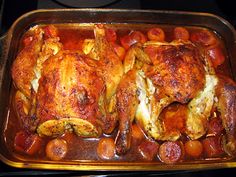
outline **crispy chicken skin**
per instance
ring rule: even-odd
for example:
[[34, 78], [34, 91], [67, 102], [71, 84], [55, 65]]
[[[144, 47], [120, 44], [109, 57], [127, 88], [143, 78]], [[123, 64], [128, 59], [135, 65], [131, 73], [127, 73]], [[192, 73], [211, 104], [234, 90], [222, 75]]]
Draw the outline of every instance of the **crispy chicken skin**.
[[95, 25], [94, 34], [95, 32], [95, 53], [97, 54], [98, 60], [98, 64], [97, 62], [98, 67], [98, 71], [102, 77], [103, 77], [106, 84], [106, 96], [107, 100], [110, 100], [113, 95], [115, 94], [117, 87], [123, 75], [123, 66], [121, 61], [115, 52], [113, 48], [110, 43], [109, 43], [105, 37], [105, 30], [104, 26], [100, 25], [101, 26]]
[[13, 80], [18, 90], [15, 96], [15, 106], [18, 110], [17, 113], [21, 123], [24, 128], [28, 131], [35, 131], [38, 123], [38, 119], [35, 115], [36, 105], [36, 94], [38, 87], [38, 81], [41, 76], [41, 72], [42, 64], [45, 61], [51, 56], [57, 53], [62, 47], [62, 45], [59, 41], [58, 36], [51, 36], [44, 40], [44, 34], [45, 32], [43, 28], [36, 26], [29, 30], [30, 34], [26, 39], [30, 41], [26, 43], [22, 50], [18, 55], [16, 59], [13, 63], [12, 70], [12, 74]]
[[[105, 34], [106, 26], [98, 23], [94, 28], [94, 39], [85, 39], [80, 50], [64, 50], [54, 26], [48, 26], [44, 28], [36, 26], [30, 29], [30, 39], [19, 53], [12, 65], [12, 78], [17, 90], [14, 99], [14, 107], [23, 129], [32, 133], [37, 132], [40, 136], [57, 137], [68, 131], [83, 137], [99, 137], [102, 133], [111, 134], [119, 122], [117, 135], [115, 141], [117, 155], [125, 154], [131, 148], [132, 130], [132, 124], [135, 120], [146, 134], [148, 138], [158, 141], [177, 141], [183, 132], [190, 140], [198, 139], [207, 133], [209, 119], [215, 110], [219, 113], [225, 130], [224, 141], [224, 150], [230, 155], [236, 156], [236, 83], [227, 77], [216, 74], [213, 65], [204, 48], [187, 40], [184, 41], [180, 39], [169, 42], [148, 41], [130, 46], [126, 53], [123, 63], [116, 53], [111, 41], [108, 41]], [[165, 110], [170, 105], [179, 105], [180, 109], [172, 115], [171, 119], [165, 119]], [[181, 116], [181, 128], [170, 125], [174, 116]], [[147, 53], [151, 51], [156, 53]]]
[[[136, 82], [136, 87], [130, 87], [134, 89], [131, 93], [137, 91], [136, 93], [139, 101], [135, 115], [135, 119], [145, 131], [149, 137], [158, 140], [167, 140], [176, 141], [181, 135], [180, 130], [167, 131], [166, 126], [159, 116], [163, 109], [174, 102], [178, 102], [182, 104], [188, 104], [185, 115], [185, 133], [192, 139], [196, 139], [202, 136], [206, 133], [206, 129], [208, 118], [210, 117], [212, 108], [214, 103], [215, 92], [215, 88], [218, 83], [217, 77], [211, 67], [211, 63], [205, 58], [201, 50], [191, 42], [185, 42], [181, 41], [173, 41], [169, 43], [165, 42], [155, 42], [151, 41], [146, 43], [142, 46], [132, 46], [127, 53], [124, 63], [125, 72], [129, 73], [132, 70], [136, 71], [136, 81], [132, 81], [132, 83]], [[123, 116], [118, 108], [120, 123], [119, 135], [125, 134], [125, 137], [129, 137], [127, 132], [131, 132], [129, 127], [133, 120], [133, 114], [128, 120], [127, 115]], [[118, 135], [116, 145], [120, 152], [127, 152], [130, 143], [128, 138], [123, 138]], [[149, 46], [153, 47], [156, 51], [157, 57], [153, 59], [154, 58], [148, 58], [143, 49], [142, 48]], [[119, 103], [126, 100], [119, 97], [118, 101], [118, 106], [125, 103]], [[118, 91], [122, 89], [120, 84]], [[123, 151], [121, 150], [121, 143], [123, 146]], [[127, 110], [131, 108], [126, 105]], [[126, 126], [126, 130], [122, 128]]]
[[[226, 77], [217, 75], [208, 57], [204, 55], [204, 51], [201, 47], [193, 45], [190, 41], [185, 42], [181, 41], [173, 41], [169, 43], [165, 42], [159, 42], [149, 41], [142, 46], [132, 46], [126, 55], [124, 63], [125, 72], [136, 69], [136, 86], [133, 92], [137, 89], [138, 101], [139, 101], [135, 115], [135, 119], [141, 126], [150, 138], [157, 140], [169, 140], [174, 141], [179, 138], [183, 130], [175, 131], [167, 130], [164, 121], [159, 116], [163, 109], [173, 102], [177, 102], [188, 105], [184, 111], [185, 119], [185, 123], [184, 133], [191, 139], [197, 139], [203, 136], [207, 131], [208, 120], [210, 117], [215, 106], [220, 113], [226, 133], [224, 144], [225, 151], [230, 155], [234, 155], [236, 152], [235, 116], [236, 86], [235, 82]], [[151, 58], [151, 64], [145, 54], [137, 55], [137, 50], [140, 54], [142, 48], [148, 47], [147, 46], [155, 48], [157, 58]], [[120, 119], [120, 124], [127, 126], [125, 131], [120, 125], [119, 134], [124, 134], [129, 137], [127, 129], [132, 122], [133, 116], [129, 119], [121, 114]], [[128, 152], [129, 146], [129, 139], [121, 138], [117, 135], [117, 148], [120, 148], [120, 144], [125, 145], [123, 151], [119, 149], [119, 152]], [[126, 100], [119, 98], [117, 102]], [[126, 106], [128, 110], [131, 107]]]
[[123, 67], [122, 63], [111, 44], [107, 39], [105, 35], [105, 31], [106, 27], [107, 26], [100, 24], [94, 26], [94, 33], [95, 39], [85, 39], [83, 44], [82, 46], [82, 50], [86, 55], [95, 60], [96, 60], [96, 66], [98, 74], [102, 77], [105, 83], [106, 87], [106, 92], [105, 97], [101, 100], [105, 103], [103, 108], [106, 113], [106, 120], [110, 124], [106, 124], [106, 128], [104, 130], [105, 134], [109, 134], [114, 130], [118, 120], [116, 106], [116, 93], [118, 85], [120, 82], [123, 75]]
[[119, 154], [124, 154], [130, 147], [131, 137], [131, 133], [132, 129], [131, 128], [134, 118], [138, 104], [137, 92], [136, 77], [137, 72], [135, 70], [131, 70], [127, 73], [126, 73], [118, 86], [117, 93], [117, 106], [119, 121], [119, 131], [116, 140], [116, 153]]
[[[12, 71], [13, 80], [18, 90], [15, 97], [15, 106], [18, 110], [17, 113], [24, 128], [28, 131], [37, 131], [40, 136], [57, 136], [62, 134], [66, 131], [73, 131], [80, 136], [93, 137], [99, 136], [102, 132], [109, 134], [113, 131], [117, 123], [117, 115], [115, 105], [116, 100], [115, 95], [116, 89], [123, 74], [123, 68], [122, 63], [105, 37], [104, 28], [96, 26], [94, 31], [95, 35], [93, 52], [97, 52], [92, 55], [86, 55], [81, 51], [70, 51], [63, 50], [63, 46], [57, 36], [57, 30], [54, 26], [50, 25], [42, 28], [37, 26], [31, 29], [31, 34], [33, 39], [20, 53], [13, 64]], [[91, 56], [99, 57], [97, 58], [91, 58]]]
[[31, 81], [35, 78], [34, 67], [37, 63], [37, 59], [41, 50], [41, 48], [43, 44], [43, 32], [41, 28], [36, 27], [31, 29], [32, 37], [32, 41], [21, 50], [17, 57], [14, 61], [12, 67], [12, 77], [17, 88], [28, 98], [30, 98], [31, 94], [31, 87], [32, 89]]
[[143, 47], [152, 46], [157, 51], [157, 58], [151, 60], [140, 46], [134, 46], [128, 51], [124, 62], [125, 72], [129, 71], [129, 69], [135, 68], [139, 71], [136, 79], [136, 83], [139, 91], [139, 99], [140, 103], [136, 113], [136, 119], [150, 137], [159, 140], [176, 140], [180, 135], [180, 133], [165, 132], [165, 127], [161, 121], [158, 118], [164, 108], [173, 102], [188, 103], [188, 101], [195, 97], [201, 89], [203, 89], [205, 82], [205, 72], [203, 64], [203, 60], [199, 51], [191, 42], [174, 41], [170, 43], [162, 42], [146, 42]]
[[225, 128], [226, 134], [225, 150], [228, 154], [232, 155], [236, 155], [236, 105], [236, 83], [228, 77], [221, 75], [218, 76], [219, 80], [219, 83], [216, 88], [216, 97], [218, 98], [218, 102], [215, 103], [218, 110], [220, 112], [224, 128]]
[[68, 51], [61, 51], [56, 55], [47, 60], [43, 65], [42, 75], [39, 81], [39, 88], [37, 96], [37, 116], [40, 117], [40, 121], [43, 122], [53, 117], [57, 118], [74, 117], [79, 117], [85, 119], [92, 119], [100, 115], [96, 115], [97, 107], [96, 108], [99, 97], [102, 93], [104, 89], [103, 80], [97, 76], [94, 68], [90, 66], [85, 61], [90, 59], [85, 56], [75, 53]]
[[117, 115], [116, 106], [116, 93], [118, 85], [120, 82], [123, 75], [123, 66], [121, 61], [115, 52], [113, 47], [112, 46], [107, 40], [105, 36], [105, 26], [101, 25], [95, 25], [94, 28], [94, 33], [95, 39], [89, 40], [85, 40], [83, 47], [83, 52], [89, 56], [96, 60], [96, 68], [99, 76], [104, 80], [106, 87], [106, 92], [105, 97], [100, 100], [104, 102], [104, 110], [106, 113], [106, 122], [110, 122], [108, 123], [107, 123], [103, 130], [106, 134], [110, 134], [114, 129], [117, 123], [117, 119], [118, 119]]
[[170, 45], [172, 44], [166, 45], [158, 46], [157, 52], [158, 58], [154, 61], [152, 61], [154, 65], [153, 67], [148, 67], [145, 71], [146, 76], [151, 79], [154, 85], [159, 88], [157, 96], [162, 98], [165, 94], [170, 97], [175, 101], [182, 103], [187, 103], [190, 99], [194, 98], [199, 90], [203, 88], [205, 82], [204, 77], [205, 73], [202, 62], [199, 52], [196, 47], [192, 44], [181, 44], [176, 43], [175, 45]]
[[[97, 128], [100, 129], [99, 120], [102, 121], [102, 117], [107, 115], [103, 115], [99, 108], [99, 100], [103, 95], [105, 88], [103, 80], [97, 75], [95, 67], [89, 65], [91, 59], [81, 54], [75, 52], [67, 51], [61, 51], [56, 55], [47, 60], [43, 65], [42, 75], [39, 81], [39, 87], [37, 95], [37, 111], [36, 116], [40, 119], [40, 123], [53, 119], [72, 118], [76, 118], [85, 120], [92, 124]], [[107, 122], [103, 122], [104, 124]]]
[[[147, 78], [151, 80], [156, 90], [152, 99], [153, 104], [150, 119], [153, 123], [152, 129], [145, 125], [146, 129], [149, 133], [154, 139], [165, 140], [177, 140], [180, 136], [180, 132], [167, 132], [164, 124], [158, 118], [162, 110], [172, 102], [178, 102], [184, 104], [188, 103], [188, 101], [196, 97], [200, 90], [202, 90], [205, 83], [205, 71], [203, 65], [203, 61], [199, 51], [192, 43], [183, 43], [180, 41], [174, 41], [167, 45], [163, 45], [157, 46], [157, 58], [153, 62], [155, 66], [144, 68], [145, 73]], [[187, 123], [189, 118], [187, 117]], [[159, 127], [158, 129], [155, 127]]]

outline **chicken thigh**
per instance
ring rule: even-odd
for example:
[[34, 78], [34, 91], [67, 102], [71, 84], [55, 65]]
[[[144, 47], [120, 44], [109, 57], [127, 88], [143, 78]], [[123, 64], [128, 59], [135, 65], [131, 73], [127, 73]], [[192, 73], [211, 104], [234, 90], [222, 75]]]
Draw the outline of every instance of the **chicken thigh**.
[[236, 106], [236, 84], [234, 81], [227, 77], [222, 75], [218, 75], [219, 80], [219, 84], [217, 86], [215, 91], [217, 100], [218, 100], [215, 104], [215, 105], [220, 113], [220, 114], [224, 128], [226, 132], [226, 135], [224, 145], [224, 150], [230, 155], [236, 156]]
[[30, 30], [31, 36], [30, 43], [25, 45], [24, 47], [20, 52], [17, 57], [14, 61], [12, 67], [12, 77], [17, 88], [28, 98], [30, 98], [31, 94], [31, 87], [32, 89], [31, 81], [35, 78], [34, 67], [36, 65], [43, 43], [43, 31], [40, 27], [39, 29], [37, 26], [31, 29]]
[[55, 35], [46, 35], [46, 30], [50, 30], [55, 32], [56, 31], [55, 27], [51, 26], [44, 28], [38, 27], [40, 26], [35, 26], [29, 30], [29, 34], [25, 38], [24, 46], [13, 63], [12, 68], [12, 77], [17, 89], [18, 89], [16, 93], [14, 102], [17, 109], [17, 113], [20, 120], [22, 126], [28, 131], [35, 131], [38, 123], [38, 120], [35, 115], [36, 105], [36, 95], [38, 87], [38, 81], [41, 76], [41, 71], [43, 62], [47, 60], [50, 57], [56, 54], [62, 48], [62, 44], [59, 42], [59, 38]]
[[123, 66], [121, 61], [115, 52], [114, 49], [111, 44], [106, 38], [105, 33], [105, 26], [101, 25], [95, 25], [94, 28], [94, 33], [95, 39], [89, 39], [85, 40], [83, 47], [83, 49], [84, 53], [95, 60], [96, 60], [96, 66], [98, 74], [102, 77], [105, 83], [106, 87], [106, 93], [104, 101], [104, 109], [106, 112], [107, 117], [106, 118], [106, 123], [107, 121], [106, 127], [104, 130], [105, 133], [110, 134], [114, 129], [117, 123], [117, 119], [116, 102], [116, 92], [118, 85], [120, 82], [123, 75]]

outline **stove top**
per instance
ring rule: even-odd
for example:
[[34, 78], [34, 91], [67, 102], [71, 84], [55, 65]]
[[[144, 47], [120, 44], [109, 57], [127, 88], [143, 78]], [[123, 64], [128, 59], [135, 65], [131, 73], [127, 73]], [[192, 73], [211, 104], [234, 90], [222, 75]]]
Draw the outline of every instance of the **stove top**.
[[219, 0], [101, 0], [97, 1], [93, 0], [29, 0], [21, 0], [20, 4], [18, 0], [0, 0], [0, 4], [2, 4], [0, 8], [0, 34], [5, 33], [16, 19], [23, 14], [29, 11], [37, 9], [67, 8], [79, 8], [84, 7], [82, 8], [90, 7], [109, 8], [142, 9], [167, 10], [191, 11], [192, 12], [203, 12], [212, 13], [220, 16], [224, 18], [230, 22], [230, 23], [236, 27], [236, 11], [227, 8], [230, 3], [231, 2]]
[[[227, 1], [215, 0], [99, 0], [99, 1], [87, 0], [66, 0], [21, 0], [19, 4], [19, 0], [0, 0], [0, 35], [4, 34], [8, 30], [12, 24], [17, 18], [23, 14], [32, 10], [39, 9], [66, 8], [96, 7], [103, 8], [110, 8], [143, 9], [166, 10], [193, 11], [198, 12], [206, 12], [215, 14], [221, 16], [227, 20], [236, 27], [236, 12], [227, 8]], [[181, 171], [159, 172], [106, 172], [93, 172], [85, 171], [87, 172], [64, 171], [37, 170], [25, 169], [18, 169], [10, 167], [0, 162], [0, 176], [26, 176], [30, 175], [35, 176], [48, 176], [52, 175], [75, 176], [122, 176], [163, 176], [161, 175], [170, 176], [194, 177], [203, 176], [223, 176], [232, 174], [236, 172], [236, 168], [230, 169], [209, 170], [199, 171]], [[85, 2], [89, 2], [86, 6]], [[77, 3], [80, 1], [82, 3]]]

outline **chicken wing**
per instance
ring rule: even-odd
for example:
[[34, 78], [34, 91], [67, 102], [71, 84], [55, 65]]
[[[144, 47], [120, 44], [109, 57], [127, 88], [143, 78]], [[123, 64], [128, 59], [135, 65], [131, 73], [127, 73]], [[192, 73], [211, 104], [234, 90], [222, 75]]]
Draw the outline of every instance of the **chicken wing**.
[[106, 122], [105, 126], [103, 129], [105, 133], [110, 134], [114, 129], [117, 123], [117, 113], [115, 105], [116, 99], [115, 92], [116, 94], [117, 87], [123, 75], [123, 66], [121, 61], [115, 52], [113, 47], [112, 46], [107, 40], [105, 36], [105, 26], [101, 25], [95, 25], [94, 33], [95, 37], [95, 39], [85, 40], [83, 48], [83, 52], [89, 56], [96, 60], [96, 68], [98, 72], [98, 74], [102, 77], [105, 82], [106, 88], [106, 94], [104, 99], [100, 99], [105, 103], [104, 109], [106, 113], [106, 120], [103, 121]]
[[43, 44], [43, 31], [40, 27], [39, 29], [37, 26], [31, 29], [30, 28], [31, 38], [31, 42], [25, 46], [14, 61], [12, 67], [12, 77], [15, 84], [18, 89], [28, 98], [30, 98], [31, 94], [31, 89], [32, 87], [31, 82], [35, 77], [34, 68], [37, 62], [37, 60]]
[[96, 52], [99, 59], [98, 62], [98, 70], [101, 76], [103, 77], [106, 84], [106, 94], [107, 100], [110, 100], [111, 98], [115, 93], [118, 85], [123, 75], [123, 66], [121, 61], [115, 52], [113, 48], [110, 43], [106, 40], [105, 35], [105, 27], [96, 25], [94, 30], [95, 36], [95, 52]]
[[106, 88], [106, 93], [105, 98], [101, 99], [102, 100], [100, 101], [105, 103], [103, 108], [106, 113], [106, 121], [104, 120], [106, 122], [107, 122], [103, 128], [104, 132], [108, 134], [110, 134], [114, 129], [117, 123], [117, 118], [116, 101], [116, 97], [115, 92], [116, 94], [117, 87], [123, 75], [123, 66], [121, 61], [114, 50], [113, 46], [108, 41], [106, 38], [105, 33], [105, 25], [95, 25], [94, 31], [95, 39], [85, 39], [82, 47], [82, 51], [88, 56], [93, 59], [96, 60], [96, 68], [98, 72], [98, 74], [102, 77], [105, 82]]
[[[38, 81], [41, 76], [42, 65], [49, 57], [54, 55], [62, 48], [62, 44], [59, 42], [59, 38], [55, 36], [44, 39], [45, 35], [45, 32], [43, 28], [36, 26], [29, 30], [30, 36], [25, 39], [29, 40], [24, 47], [17, 57], [13, 64], [12, 71], [13, 80], [19, 90], [17, 92], [15, 96], [15, 104], [18, 108], [18, 116], [23, 127], [28, 131], [35, 131], [37, 126], [38, 120], [35, 114], [36, 106], [36, 96], [38, 88]], [[48, 29], [52, 27], [50, 26]]]

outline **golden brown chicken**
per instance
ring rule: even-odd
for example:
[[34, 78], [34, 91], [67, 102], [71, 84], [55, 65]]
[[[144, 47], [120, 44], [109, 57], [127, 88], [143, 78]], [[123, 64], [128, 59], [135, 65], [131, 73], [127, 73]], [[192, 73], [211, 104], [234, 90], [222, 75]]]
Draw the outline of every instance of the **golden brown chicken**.
[[218, 110], [221, 114], [222, 122], [226, 132], [225, 143], [225, 145], [224, 150], [230, 155], [236, 155], [236, 117], [235, 119], [236, 111], [236, 83], [232, 80], [229, 78], [225, 76], [220, 75], [218, 76], [219, 80], [219, 83], [216, 88], [216, 98], [219, 100], [215, 103]]
[[95, 51], [98, 57], [98, 71], [102, 77], [103, 77], [106, 84], [106, 96], [109, 101], [114, 94], [115, 94], [116, 90], [117, 87], [123, 75], [123, 66], [121, 61], [115, 52], [113, 48], [110, 43], [109, 43], [105, 37], [105, 30], [103, 26], [95, 26], [94, 33], [95, 31]]
[[[102, 133], [111, 134], [119, 121], [118, 133], [115, 140], [116, 146], [116, 153], [120, 155], [125, 153], [131, 148], [132, 130], [132, 124], [134, 120], [138, 123], [149, 138], [159, 141], [177, 141], [183, 133], [192, 141], [206, 135], [209, 119], [215, 110], [219, 113], [226, 133], [224, 139], [225, 151], [231, 155], [236, 155], [236, 133], [235, 129], [236, 123], [236, 86], [235, 82], [225, 77], [216, 75], [214, 68], [204, 49], [189, 41], [180, 39], [169, 42], [148, 41], [145, 37], [139, 39], [145, 39], [127, 48], [126, 54], [123, 64], [114, 49], [112, 42], [107, 40], [104, 25], [94, 25], [94, 39], [85, 39], [82, 46], [82, 50], [64, 50], [54, 26], [44, 28], [36, 26], [29, 31], [29, 39], [15, 60], [12, 67], [12, 77], [17, 90], [14, 102], [16, 111], [23, 128], [27, 131], [36, 132], [41, 136], [57, 137], [68, 131], [83, 137], [98, 137]], [[175, 111], [170, 119], [165, 119], [162, 113], [170, 105], [176, 105], [179, 110]], [[177, 113], [181, 117], [178, 121], [181, 126], [170, 125]], [[154, 55], [150, 55], [150, 49]], [[170, 110], [167, 114], [172, 114]]]
[[[163, 120], [161, 120], [160, 114], [164, 108], [174, 102], [178, 102], [182, 104], [187, 104], [187, 107], [183, 124], [185, 125], [185, 132], [190, 139], [197, 139], [201, 137], [206, 133], [208, 120], [216, 103], [218, 103], [218, 110], [223, 116], [224, 127], [228, 133], [227, 138], [227, 146], [230, 152], [236, 152], [235, 141], [236, 136], [234, 131], [235, 121], [235, 116], [233, 116], [235, 108], [235, 86], [234, 82], [226, 82], [218, 78], [215, 73], [211, 63], [205, 55], [203, 50], [189, 41], [183, 41], [179, 40], [168, 43], [164, 42], [149, 41], [142, 45], [132, 46], [127, 53], [124, 63], [126, 75], [133, 73], [132, 82], [129, 76], [125, 76], [122, 81], [117, 92], [121, 92], [123, 96], [117, 98], [118, 104], [118, 114], [120, 117], [119, 133], [116, 140], [116, 150], [118, 154], [122, 154], [128, 151], [130, 147], [130, 138], [131, 130], [130, 126], [134, 118], [138, 122], [149, 137], [158, 140], [168, 140], [175, 141], [181, 136], [182, 130], [169, 129]], [[151, 47], [151, 51], [155, 51], [155, 57], [148, 57], [145, 53], [146, 49]], [[124, 82], [129, 82], [136, 86], [129, 88], [122, 88]], [[133, 95], [129, 102], [130, 106], [126, 103], [126, 95]], [[135, 107], [130, 105], [138, 105], [135, 112]], [[127, 114], [120, 114], [125, 110]], [[215, 101], [219, 98], [219, 102]], [[124, 102], [127, 104], [121, 103], [118, 102]], [[216, 93], [222, 93], [219, 95]]]
[[31, 37], [31, 42], [23, 48], [23, 50], [19, 53], [17, 57], [14, 61], [12, 67], [12, 77], [17, 88], [28, 98], [30, 98], [31, 94], [31, 87], [32, 89], [31, 81], [35, 78], [34, 67], [35, 66], [37, 62], [37, 57], [38, 59], [43, 43], [43, 31], [41, 28], [35, 27], [30, 30], [30, 33], [32, 33]]
[[126, 150], [126, 149], [130, 148], [131, 138], [131, 129], [132, 123], [134, 119], [136, 110], [138, 105], [137, 89], [136, 80], [136, 71], [134, 70], [130, 70], [123, 78], [120, 83], [117, 90], [117, 108], [119, 120], [119, 130], [116, 141], [116, 146], [117, 146], [116, 150], [118, 154], [124, 154]]
[[34, 131], [36, 129], [38, 122], [37, 118], [35, 117], [36, 101], [36, 95], [38, 87], [38, 81], [41, 76], [41, 72], [42, 64], [45, 61], [51, 56], [55, 55], [62, 47], [62, 43], [59, 43], [59, 39], [56, 35], [46, 36], [44, 31], [50, 28], [52, 32], [56, 30], [53, 26], [48, 26], [47, 28], [43, 28], [36, 26], [29, 30], [28, 36], [26, 36], [25, 41], [25, 45], [18, 55], [16, 59], [13, 63], [12, 70], [12, 77], [15, 85], [18, 90], [15, 96], [15, 108], [16, 106], [18, 116], [22, 125], [26, 129], [30, 131]]
[[[58, 54], [50, 58], [43, 64], [42, 75], [39, 81], [39, 88], [37, 94], [37, 102], [36, 115], [40, 121], [40, 125], [37, 133], [52, 136], [45, 133], [45, 125], [47, 125], [49, 120], [59, 120], [59, 125], [62, 119], [66, 127], [61, 127], [58, 129], [68, 128], [72, 127], [77, 134], [83, 136], [97, 136], [101, 133], [100, 129], [102, 125], [101, 118], [107, 116], [102, 114], [99, 103], [103, 96], [105, 89], [103, 80], [97, 75], [95, 66], [89, 66], [89, 60], [92, 60], [84, 55], [69, 51], [60, 51]], [[54, 132], [62, 134], [65, 130], [61, 132]], [[58, 125], [53, 122], [54, 127]], [[86, 129], [86, 132], [82, 129]]]
[[111, 44], [106, 38], [105, 33], [105, 26], [101, 25], [95, 25], [94, 28], [94, 33], [95, 39], [89, 39], [85, 40], [83, 47], [83, 52], [89, 56], [90, 57], [97, 61], [96, 63], [97, 69], [98, 74], [102, 77], [105, 83], [106, 87], [106, 95], [104, 101], [105, 105], [104, 110], [105, 108], [107, 114], [106, 120], [107, 124], [105, 125], [104, 132], [108, 134], [110, 134], [114, 129], [117, 123], [117, 119], [118, 119], [117, 115], [116, 106], [116, 91], [121, 79], [123, 75], [123, 67], [122, 63]]
[[[21, 120], [22, 125], [28, 131], [37, 131], [40, 136], [57, 136], [62, 134], [67, 131], [74, 131], [78, 136], [97, 137], [102, 133], [111, 133], [115, 128], [117, 121], [117, 117], [115, 107], [115, 96], [116, 88], [123, 74], [123, 67], [121, 62], [114, 50], [106, 39], [103, 26], [95, 26], [95, 39], [93, 39], [94, 49], [86, 55], [81, 51], [77, 51], [63, 50], [63, 46], [59, 41], [55, 26], [47, 26], [43, 28], [37, 26], [32, 29], [31, 35], [33, 39], [29, 46], [25, 46], [13, 64], [12, 73], [13, 78], [18, 90], [15, 97], [15, 105], [17, 113]], [[26, 74], [22, 71], [26, 68]], [[23, 76], [26, 81], [22, 80]], [[17, 76], [21, 74], [21, 78]], [[92, 51], [95, 54], [91, 55]], [[40, 42], [38, 39], [40, 36]]]
[[190, 99], [194, 98], [199, 90], [202, 89], [205, 81], [204, 78], [205, 73], [202, 62], [203, 62], [199, 52], [197, 48], [193, 44], [189, 43], [190, 44], [179, 41], [174, 41], [169, 44], [165, 45], [165, 44], [160, 45], [153, 43], [146, 43], [145, 46], [151, 45], [157, 48], [157, 58], [152, 61], [153, 65], [152, 67], [148, 67], [144, 69], [145, 75], [153, 82], [154, 86], [158, 88], [158, 93], [156, 93], [156, 98], [160, 97], [161, 98], [167, 96], [174, 101], [182, 103], [187, 103]]
[[[158, 43], [148, 42], [144, 44], [144, 47], [152, 45], [151, 46], [157, 50], [157, 58], [150, 63], [150, 60], [141, 47], [137, 46], [132, 47], [125, 58], [125, 65], [126, 73], [130, 68], [136, 77], [133, 77], [133, 81], [127, 81], [129, 82], [137, 84], [137, 86], [122, 88], [121, 83], [119, 86], [118, 93], [123, 89], [122, 93], [126, 93], [126, 95], [137, 93], [139, 99], [133, 100], [129, 99], [131, 105], [137, 104], [138, 100], [140, 102], [136, 112], [135, 110], [130, 111], [130, 107], [121, 103], [124, 99], [118, 97], [118, 113], [120, 116], [120, 120], [126, 119], [126, 121], [120, 121], [120, 134], [117, 139], [117, 150], [118, 154], [127, 150], [129, 146], [120, 147], [124, 139], [121, 135], [126, 133], [121, 133], [124, 131], [121, 127], [126, 127], [125, 132], [131, 132], [130, 125], [134, 116], [150, 137], [159, 140], [176, 140], [180, 136], [180, 132], [174, 133], [170, 136], [171, 132], [166, 132], [161, 122], [158, 118], [162, 110], [171, 103], [176, 101], [184, 104], [196, 96], [199, 91], [204, 87], [204, 78], [205, 72], [202, 63], [202, 59], [196, 47], [192, 44], [179, 41], [175, 41], [171, 43]], [[126, 109], [126, 112], [133, 112], [132, 116], [128, 115], [120, 115], [122, 109]], [[144, 63], [139, 70], [140, 64], [134, 64], [136, 56], [139, 61], [141, 56], [141, 62], [145, 62]], [[130, 141], [127, 137], [125, 141]], [[129, 71], [126, 75], [130, 75]], [[125, 80], [128, 78], [124, 77], [123, 79]], [[122, 84], [125, 81], [121, 81]], [[131, 90], [132, 87], [135, 90]], [[126, 142], [125, 144], [130, 144]]]

